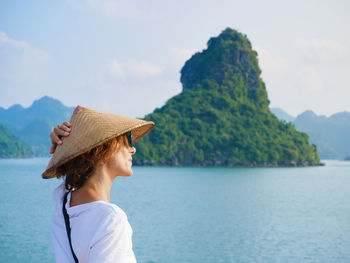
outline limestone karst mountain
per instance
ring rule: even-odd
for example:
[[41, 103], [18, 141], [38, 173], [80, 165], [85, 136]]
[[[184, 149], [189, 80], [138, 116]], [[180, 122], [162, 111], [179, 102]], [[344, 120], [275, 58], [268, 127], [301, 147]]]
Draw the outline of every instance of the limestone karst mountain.
[[261, 71], [258, 64], [257, 53], [253, 50], [250, 42], [246, 36], [228, 27], [218, 37], [214, 37], [209, 40], [206, 49], [193, 55], [185, 64], [181, 71], [181, 82], [183, 86], [183, 90], [180, 94], [169, 99], [163, 107], [155, 109], [153, 113], [146, 115], [146, 119], [156, 122], [156, 128], [147, 136], [137, 144], [138, 152], [134, 159], [137, 164], [203, 166], [235, 166], [242, 165], [246, 166], [297, 165], [315, 165], [319, 163], [319, 158], [315, 146], [309, 144], [307, 134], [296, 131], [292, 125], [280, 121], [268, 110], [269, 102], [264, 82], [260, 77]]

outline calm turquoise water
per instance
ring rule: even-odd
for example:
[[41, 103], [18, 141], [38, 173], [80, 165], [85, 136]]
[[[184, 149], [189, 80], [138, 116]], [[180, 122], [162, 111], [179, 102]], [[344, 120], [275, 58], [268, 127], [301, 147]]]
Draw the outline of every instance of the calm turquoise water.
[[[327, 166], [307, 168], [167, 168], [135, 167], [133, 176], [129, 178], [117, 178], [112, 189], [111, 201], [119, 205], [127, 214], [134, 231], [133, 241], [135, 254], [139, 262], [299, 262], [350, 263], [350, 162], [327, 161]], [[50, 226], [52, 207], [51, 192], [61, 182], [57, 179], [45, 180], [41, 179], [41, 174], [49, 159], [29, 159], [27, 160], [0, 160], [0, 262], [53, 262], [53, 248], [51, 243]]]

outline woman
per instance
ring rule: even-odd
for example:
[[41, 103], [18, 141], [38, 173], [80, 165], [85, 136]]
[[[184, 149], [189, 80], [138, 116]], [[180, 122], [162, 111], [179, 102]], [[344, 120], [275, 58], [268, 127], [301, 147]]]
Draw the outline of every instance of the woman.
[[51, 134], [52, 145], [50, 151], [53, 155], [46, 170], [43, 174], [43, 178], [64, 177], [66, 181], [54, 190], [53, 197], [55, 204], [55, 209], [52, 220], [52, 235], [56, 262], [136, 262], [132, 247], [132, 231], [125, 213], [116, 205], [110, 203], [110, 189], [115, 178], [119, 176], [127, 177], [132, 175], [132, 156], [137, 151], [132, 143], [145, 135], [154, 127], [154, 123], [128, 117], [96, 111], [78, 106], [73, 113], [70, 123], [66, 122], [55, 128]]

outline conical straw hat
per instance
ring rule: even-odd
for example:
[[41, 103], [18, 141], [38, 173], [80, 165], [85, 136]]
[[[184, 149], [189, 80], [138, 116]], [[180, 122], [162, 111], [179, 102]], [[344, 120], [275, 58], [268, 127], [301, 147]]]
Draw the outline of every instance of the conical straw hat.
[[133, 142], [136, 142], [154, 128], [154, 123], [150, 121], [146, 121], [130, 117], [101, 112], [78, 106], [72, 116], [70, 122], [72, 126], [71, 132], [68, 137], [62, 137], [62, 145], [58, 145], [42, 177], [46, 179], [56, 177], [56, 168], [74, 158], [103, 143], [113, 138], [123, 134], [129, 131], [132, 133]]

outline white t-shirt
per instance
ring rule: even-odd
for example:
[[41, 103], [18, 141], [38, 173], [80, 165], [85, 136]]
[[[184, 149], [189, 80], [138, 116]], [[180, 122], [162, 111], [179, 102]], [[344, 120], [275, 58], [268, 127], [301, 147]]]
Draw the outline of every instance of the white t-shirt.
[[[99, 262], [108, 263], [137, 263], [132, 249], [132, 230], [124, 211], [116, 205], [103, 201], [97, 201], [80, 205], [69, 207], [71, 195], [70, 192], [67, 197], [66, 209], [70, 219], [72, 247], [80, 263], [88, 262], [91, 263]], [[56, 261], [58, 263], [74, 262], [66, 230], [65, 223], [62, 211], [63, 198], [66, 191], [63, 183], [53, 191], [53, 197], [55, 204], [55, 208], [52, 220], [52, 235]]]

